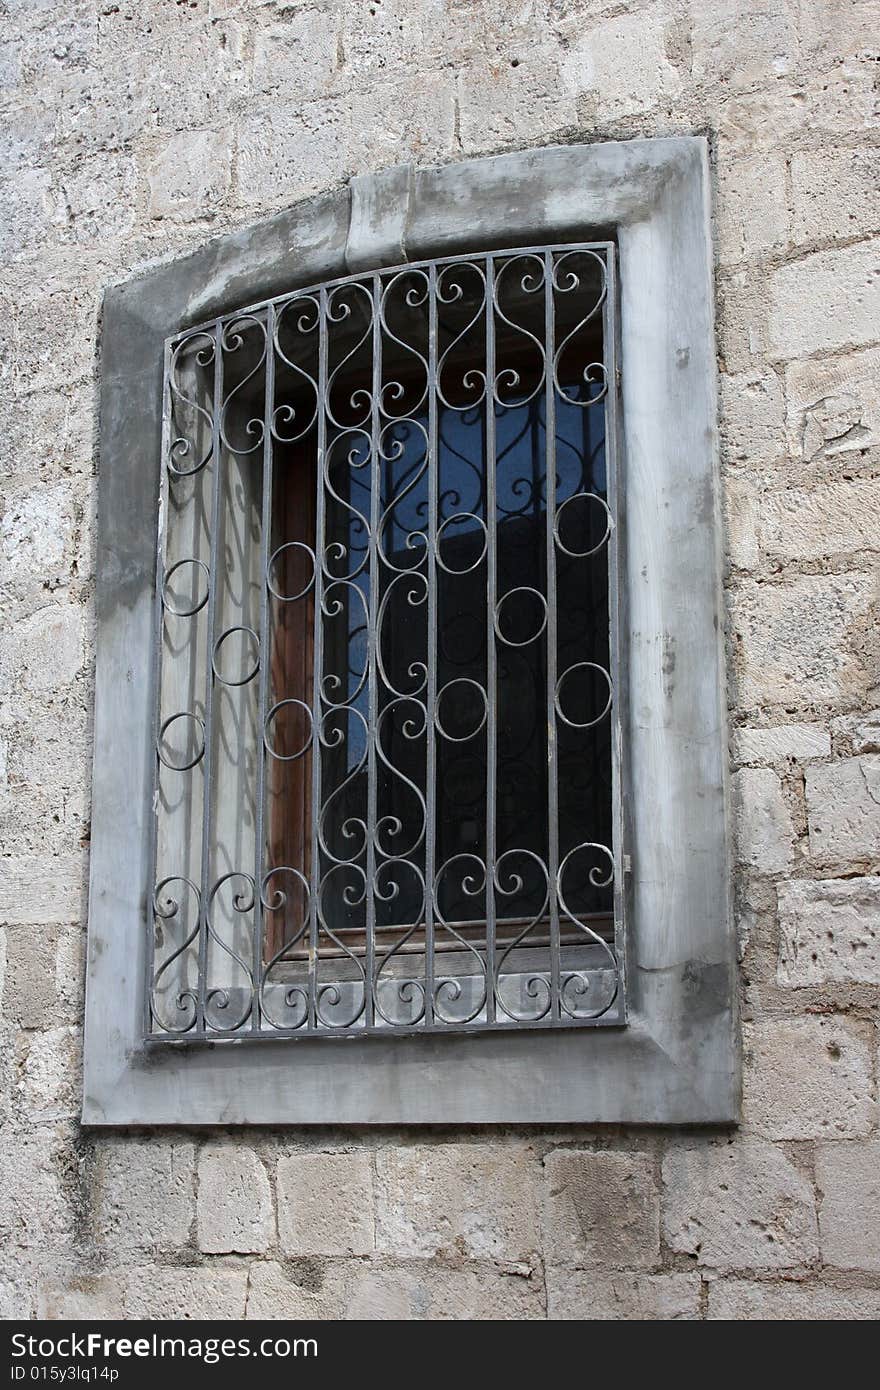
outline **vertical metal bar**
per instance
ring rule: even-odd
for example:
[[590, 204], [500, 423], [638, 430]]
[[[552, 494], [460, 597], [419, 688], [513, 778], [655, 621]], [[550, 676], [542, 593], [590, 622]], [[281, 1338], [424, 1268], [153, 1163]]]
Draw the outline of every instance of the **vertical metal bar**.
[[495, 1001], [496, 912], [495, 903], [497, 740], [497, 658], [495, 628], [497, 593], [497, 523], [495, 393], [495, 357], [496, 353], [494, 307], [495, 295], [494, 260], [491, 255], [486, 257], [486, 419], [485, 480], [487, 539], [487, 662], [486, 685], [487, 708], [486, 741], [486, 903], [487, 1025], [495, 1022]]
[[555, 530], [556, 508], [556, 405], [554, 373], [555, 337], [555, 300], [553, 290], [554, 263], [552, 250], [545, 253], [545, 325], [546, 379], [545, 385], [546, 415], [545, 441], [546, 449], [546, 574], [548, 617], [546, 632], [548, 798], [548, 871], [550, 930], [551, 1020], [559, 1022], [561, 977], [560, 962], [560, 924], [556, 882], [559, 860], [558, 793], [558, 757], [555, 695], [557, 680], [557, 586]]
[[436, 792], [436, 732], [435, 728], [438, 654], [437, 645], [437, 601], [438, 567], [436, 563], [439, 483], [437, 370], [438, 342], [436, 264], [431, 264], [428, 273], [428, 458], [427, 481], [428, 493], [427, 600], [428, 608], [426, 718], [425, 941], [425, 1025], [430, 1028], [434, 1022], [434, 982], [435, 978], [434, 941], [434, 899]]
[[619, 986], [618, 1005], [620, 1021], [626, 1020], [625, 968], [626, 942], [626, 808], [623, 734], [626, 696], [620, 679], [623, 632], [620, 619], [620, 597], [623, 559], [620, 532], [620, 447], [618, 340], [619, 331], [616, 246], [608, 244], [605, 255], [607, 293], [603, 311], [603, 353], [607, 385], [605, 404], [605, 447], [607, 500], [612, 522], [608, 545], [610, 670], [613, 702], [610, 714], [612, 765], [612, 846], [614, 869], [614, 937]]
[[324, 480], [327, 446], [326, 402], [328, 377], [328, 338], [327, 289], [321, 288], [318, 295], [319, 305], [318, 387], [314, 553], [314, 609], [311, 767], [312, 775], [308, 969], [308, 1014], [307, 1031], [317, 1030], [317, 969], [319, 933], [318, 902], [321, 881], [320, 866], [320, 846], [318, 833], [321, 811], [321, 789], [322, 781], [320, 732], [321, 728], [324, 632], [322, 608], [325, 513], [325, 491]]
[[271, 660], [270, 652], [268, 566], [271, 549], [273, 460], [272, 424], [275, 386], [275, 354], [274, 350], [275, 306], [270, 303], [267, 309], [266, 324], [266, 360], [261, 528], [260, 548], [259, 677], [257, 732], [255, 845], [254, 866], [255, 888], [255, 925], [253, 949], [254, 993], [251, 1023], [254, 1032], [261, 1027], [261, 987], [263, 963], [264, 921], [261, 890], [265, 844], [265, 781], [266, 753], [263, 741]]
[[376, 923], [374, 883], [376, 871], [377, 779], [376, 750], [379, 670], [376, 655], [376, 645], [381, 636], [377, 630], [379, 595], [378, 547], [380, 462], [379, 457], [380, 423], [379, 399], [381, 390], [382, 345], [380, 308], [382, 288], [380, 274], [372, 275], [373, 318], [370, 447], [370, 487], [368, 669], [367, 792], [366, 898], [365, 983], [365, 1026], [369, 1029], [373, 1027], [375, 1010], [373, 979]]
[[155, 952], [155, 919], [152, 907], [152, 898], [157, 878], [160, 763], [158, 752], [159, 731], [161, 724], [161, 677], [164, 618], [163, 591], [167, 545], [169, 494], [168, 470], [166, 464], [170, 441], [171, 396], [170, 387], [171, 345], [170, 340], [164, 344], [163, 367], [163, 402], [159, 484], [156, 571], [154, 605], [154, 627], [151, 682], [152, 698], [152, 751], [153, 763], [152, 792], [149, 810], [149, 833], [147, 938], [144, 944], [144, 973], [143, 1028], [145, 1037], [152, 1032], [152, 987]]
[[222, 488], [221, 469], [222, 354], [223, 324], [218, 320], [214, 326], [215, 351], [212, 423], [212, 452], [213, 486], [211, 504], [211, 526], [209, 540], [209, 568], [207, 618], [206, 695], [204, 730], [204, 798], [201, 854], [200, 909], [197, 1031], [206, 1031], [205, 1015], [207, 984], [208, 924], [211, 834], [213, 820], [211, 803], [212, 789], [214, 690], [213, 657], [215, 637], [218, 576], [217, 550]]

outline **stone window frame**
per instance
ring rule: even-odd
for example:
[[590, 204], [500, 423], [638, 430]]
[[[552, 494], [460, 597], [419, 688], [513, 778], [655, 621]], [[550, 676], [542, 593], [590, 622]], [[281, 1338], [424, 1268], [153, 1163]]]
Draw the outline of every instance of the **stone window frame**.
[[[739, 1118], [739, 1038], [728, 846], [727, 754], [708, 145], [701, 136], [535, 149], [419, 170], [407, 165], [355, 178], [343, 189], [307, 201], [107, 291], [103, 306], [97, 588], [97, 666], [83, 1116], [86, 1125], [534, 1123], [731, 1123]], [[630, 853], [625, 861], [627, 1025], [615, 1028], [327, 1041], [149, 1045], [142, 1040], [142, 987], [146, 926], [151, 767], [151, 671], [164, 340], [185, 327], [247, 303], [344, 274], [495, 247], [616, 239], [620, 266], [620, 436], [623, 483], [622, 686], [613, 728], [625, 751], [624, 809]]]

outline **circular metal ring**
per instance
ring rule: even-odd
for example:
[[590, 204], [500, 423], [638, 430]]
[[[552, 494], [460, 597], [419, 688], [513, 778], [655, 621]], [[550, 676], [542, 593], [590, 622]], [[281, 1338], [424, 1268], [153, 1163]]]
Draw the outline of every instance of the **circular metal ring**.
[[[207, 604], [209, 596], [210, 572], [206, 562], [191, 557], [179, 560], [165, 573], [161, 589], [161, 598], [164, 610], [175, 616], [185, 618], [194, 616]], [[203, 571], [207, 581], [204, 597], [194, 607], [187, 609], [177, 609], [168, 601], [167, 592], [167, 587], [173, 575], [185, 565], [194, 565]]]
[[[547, 625], [548, 619], [547, 603], [545, 597], [537, 590], [527, 586], [521, 586], [506, 593], [496, 602], [493, 623], [495, 632], [499, 640], [508, 647], [519, 648], [529, 645], [540, 637]], [[516, 595], [527, 595], [539, 603], [542, 613], [542, 621], [534, 633], [522, 640], [516, 641], [504, 636], [501, 630], [501, 611], [504, 604]]]
[[[279, 601], [285, 603], [294, 602], [306, 596], [314, 586], [315, 578], [315, 555], [311, 548], [302, 541], [291, 541], [280, 546], [273, 553], [268, 562], [266, 573], [266, 583], [270, 593]], [[283, 552], [294, 549], [304, 551], [308, 556], [311, 563], [311, 575], [307, 583], [299, 592], [290, 595], [281, 593], [274, 585], [272, 579], [272, 573], [274, 565]]]
[[[314, 736], [314, 723], [311, 710], [303, 701], [293, 698], [287, 698], [276, 703], [268, 712], [264, 720], [263, 743], [268, 754], [278, 761], [294, 761], [300, 759], [311, 748]], [[293, 754], [283, 755], [278, 753], [272, 746], [268, 737], [268, 731], [270, 724], [279, 710], [286, 706], [295, 706], [303, 710], [307, 716], [309, 731], [308, 736], [302, 748]]]
[[[201, 761], [205, 753], [205, 730], [203, 721], [198, 715], [185, 711], [181, 711], [170, 716], [161, 724], [156, 744], [156, 751], [161, 763], [170, 770], [184, 772], [192, 768]], [[173, 723], [182, 719], [188, 719], [197, 724], [201, 730], [202, 736], [201, 748], [195, 757], [190, 761], [180, 765], [174, 764], [164, 757], [161, 748], [162, 741], [167, 731]]]
[[[479, 733], [486, 723], [488, 716], [488, 698], [485, 690], [474, 680], [462, 677], [450, 681], [437, 693], [435, 706], [434, 723], [441, 736], [448, 741], [456, 743], [463, 743], [468, 741]], [[477, 691], [483, 703], [483, 707], [481, 719], [474, 729], [462, 736], [456, 736], [450, 733], [444, 728], [440, 715], [440, 708], [443, 697], [455, 686], [467, 686]]]
[[[585, 730], [594, 727], [604, 719], [610, 710], [612, 702], [612, 685], [610, 676], [603, 666], [591, 662], [581, 662], [571, 666], [559, 677], [554, 694], [554, 704], [558, 716], [569, 728], [580, 730]], [[562, 686], [566, 679], [578, 670], [592, 670], [598, 672], [608, 684], [608, 697], [604, 707], [600, 713], [592, 719], [582, 722], [569, 719], [562, 710], [561, 703]]]
[[[260, 644], [258, 635], [254, 629], [248, 626], [238, 625], [226, 629], [215, 642], [211, 661], [212, 671], [217, 680], [229, 687], [240, 687], [250, 682], [258, 673], [260, 666]], [[221, 648], [228, 638], [238, 632], [245, 633], [254, 640], [257, 650], [256, 659], [252, 668], [245, 676], [237, 680], [229, 680], [222, 676], [217, 666], [217, 659]]]

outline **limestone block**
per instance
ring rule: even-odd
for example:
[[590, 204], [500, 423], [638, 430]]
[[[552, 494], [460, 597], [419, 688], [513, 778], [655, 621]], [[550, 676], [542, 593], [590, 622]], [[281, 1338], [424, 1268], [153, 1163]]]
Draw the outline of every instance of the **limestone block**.
[[292, 1256], [322, 1255], [326, 1256], [367, 1255], [375, 1248], [375, 1228], [372, 1163], [368, 1152], [350, 1153], [304, 1153], [279, 1159], [277, 1171], [278, 1225], [281, 1250]]
[[355, 1320], [528, 1320], [544, 1318], [543, 1293], [539, 1276], [531, 1272], [501, 1272], [494, 1266], [467, 1266], [456, 1268], [427, 1264], [418, 1270], [408, 1267], [396, 1269], [368, 1266], [361, 1270], [354, 1281], [345, 1316]]
[[840, 861], [858, 860], [880, 854], [880, 755], [869, 754], [826, 764], [817, 764], [807, 769], [806, 790], [810, 851], [816, 859]]
[[29, 1035], [29, 1044], [21, 1069], [21, 1078], [18, 1086], [19, 1105], [26, 1115], [44, 1120], [76, 1115], [80, 1108], [81, 1052], [82, 1041], [80, 1028], [65, 1025]]
[[813, 559], [859, 551], [880, 549], [880, 479], [851, 479], [843, 482], [806, 491], [798, 489], [767, 493], [762, 500], [760, 523], [760, 543], [766, 554], [785, 560]]
[[870, 148], [794, 151], [791, 161], [791, 181], [793, 210], [792, 225], [793, 240], [798, 243], [836, 238], [852, 238], [880, 230], [880, 151]]
[[760, 1140], [739, 1139], [733, 1143], [685, 1144], [671, 1148], [663, 1163], [665, 1238], [673, 1250], [696, 1257], [698, 1265], [721, 1270], [749, 1268], [784, 1269], [811, 1263], [818, 1254], [816, 1212], [811, 1184], [784, 1153], [771, 1144]]
[[780, 1283], [756, 1283], [733, 1279], [716, 1281], [709, 1285], [708, 1319], [713, 1320], [779, 1320], [809, 1322], [824, 1320], [842, 1321], [860, 1319], [876, 1320], [880, 1315], [880, 1290], [867, 1288], [839, 1288], [813, 1283], [788, 1282]]
[[840, 357], [789, 363], [785, 369], [787, 411], [786, 424], [790, 451], [794, 456], [806, 459], [825, 458], [848, 464], [880, 445], [880, 349], [867, 349]]
[[694, 6], [691, 12], [693, 19], [692, 41], [694, 78], [701, 83], [723, 83], [725, 91], [765, 83], [770, 75], [779, 80], [797, 70], [799, 54], [798, 27], [799, 12], [795, 0], [753, 0], [746, 5], [740, 0], [717, 0], [710, 6]]
[[665, 16], [659, 4], [637, 13], [610, 18], [588, 26], [581, 25], [577, 34], [572, 36], [563, 62], [561, 75], [563, 83], [571, 93], [594, 95], [599, 119], [612, 120], [649, 111], [661, 103], [675, 98], [681, 90], [681, 78], [666, 54], [664, 24]]
[[651, 1275], [640, 1273], [607, 1274], [595, 1271], [583, 1271], [549, 1265], [546, 1272], [549, 1320], [697, 1320], [700, 1316], [700, 1280], [697, 1274], [679, 1273]]
[[6, 1016], [15, 1020], [21, 1027], [32, 1029], [51, 1026], [57, 1005], [58, 993], [55, 976], [55, 964], [58, 940], [58, 928], [52, 928], [36, 931], [31, 928], [10, 927], [6, 934], [6, 981], [5, 986]]
[[184, 221], [214, 218], [229, 189], [231, 180], [231, 139], [228, 131], [200, 130], [176, 135], [160, 150], [149, 170], [149, 214], [155, 218], [172, 218]]
[[124, 1282], [125, 1319], [154, 1320], [240, 1320], [244, 1319], [247, 1287], [247, 1272], [243, 1269], [230, 1269], [217, 1267], [139, 1266], [129, 1271]]
[[546, 1178], [543, 1221], [545, 1261], [554, 1265], [595, 1266], [606, 1268], [635, 1268], [655, 1266], [659, 1259], [659, 1196], [652, 1159], [639, 1153], [597, 1152], [562, 1149], [549, 1154], [544, 1162]]
[[190, 1243], [195, 1206], [194, 1190], [195, 1150], [192, 1143], [165, 1140], [158, 1135], [147, 1139], [105, 1139], [97, 1145], [91, 1196], [94, 1226], [98, 1241], [115, 1260], [133, 1250], [177, 1251]]
[[27, 578], [44, 580], [53, 578], [64, 568], [65, 558], [73, 538], [75, 490], [68, 482], [60, 482], [47, 486], [41, 483], [8, 495], [0, 529], [0, 578], [6, 583]]
[[789, 217], [786, 202], [786, 175], [783, 155], [763, 155], [726, 162], [719, 166], [716, 220], [719, 255], [722, 262], [738, 262], [782, 247], [787, 243]]
[[854, 754], [865, 753], [880, 753], [880, 709], [854, 715], [842, 716], [832, 721], [832, 727], [835, 737], [849, 739]]
[[777, 978], [781, 984], [796, 987], [834, 983], [858, 983], [880, 985], [880, 876], [810, 882], [797, 880], [778, 886], [780, 940]]
[[786, 871], [793, 862], [794, 826], [783, 796], [781, 780], [770, 769], [754, 769], [746, 768], [733, 775], [732, 786], [737, 859], [760, 872], [771, 874]]
[[347, 1260], [324, 1263], [309, 1258], [282, 1263], [271, 1260], [257, 1260], [248, 1267], [247, 1320], [295, 1320], [304, 1319], [339, 1320], [344, 1317], [349, 1291], [359, 1265], [355, 1260]]
[[56, 923], [70, 923], [81, 919], [83, 880], [83, 862], [81, 854], [53, 856], [17, 856], [0, 859], [0, 922], [7, 924], [46, 925]]
[[472, 1258], [526, 1260], [538, 1247], [536, 1208], [536, 1164], [532, 1149], [522, 1145], [453, 1143], [427, 1147], [383, 1148], [377, 1152], [377, 1201], [376, 1242], [378, 1251], [405, 1256], [456, 1255]]
[[778, 376], [772, 371], [752, 370], [734, 375], [723, 373], [720, 378], [721, 408], [720, 428], [722, 448], [726, 460], [756, 464], [772, 461], [785, 453], [784, 412], [785, 407], [782, 386]]
[[880, 1272], [880, 1140], [820, 1145], [816, 1153], [816, 1181], [819, 1194], [819, 1227], [822, 1257], [826, 1264], [842, 1268]]
[[872, 657], [866, 646], [873, 625], [878, 583], [872, 574], [804, 575], [790, 582], [777, 584], [742, 583], [731, 599], [735, 670], [739, 676], [737, 693], [740, 705], [747, 708], [757, 704], [797, 707], [836, 702], [855, 702], [862, 698], [871, 680]]
[[253, 1150], [237, 1145], [208, 1146], [202, 1153], [198, 1167], [197, 1235], [199, 1249], [207, 1253], [249, 1253], [264, 1251], [274, 1237], [275, 1225], [273, 1204], [266, 1168]]
[[831, 740], [828, 731], [818, 724], [798, 723], [764, 728], [739, 728], [732, 731], [731, 739], [734, 761], [738, 763], [763, 765], [789, 760], [804, 760], [828, 757], [831, 753]]
[[459, 73], [456, 90], [460, 119], [460, 135], [464, 152], [481, 152], [491, 145], [533, 141], [572, 126], [577, 120], [576, 97], [564, 80], [560, 80], [558, 51], [555, 46], [531, 43], [522, 49], [522, 57], [516, 58], [514, 67], [509, 60], [496, 54], [474, 60]]
[[818, 251], [795, 262], [781, 266], [770, 276], [769, 349], [775, 359], [788, 359], [812, 353], [876, 343], [880, 318], [880, 242], [879, 238], [845, 248]]
[[7, 632], [0, 636], [0, 696], [17, 690], [56, 691], [72, 682], [82, 667], [84, 651], [84, 609], [73, 602], [46, 605], [18, 622]]
[[74, 1275], [65, 1284], [59, 1284], [52, 1280], [46, 1280], [39, 1293], [37, 1315], [40, 1319], [66, 1321], [95, 1321], [123, 1319], [125, 1315], [123, 1289], [117, 1276], [87, 1276]]
[[844, 1019], [812, 1016], [798, 1019], [770, 1018], [744, 1026], [743, 1124], [747, 1129], [774, 1140], [794, 1140], [862, 1137], [872, 1129], [877, 1115], [873, 1092], [873, 1056], [863, 1028]]
[[254, 40], [253, 89], [255, 93], [277, 93], [282, 100], [294, 98], [303, 101], [324, 97], [332, 90], [337, 77], [340, 52], [340, 35], [339, 16], [331, 12], [325, 13], [317, 24], [314, 12], [308, 9], [285, 16], [285, 22], [257, 30]]
[[735, 568], [754, 571], [760, 563], [758, 536], [760, 505], [757, 491], [751, 482], [728, 479], [724, 491], [724, 510], [726, 533], [726, 553], [729, 564]]

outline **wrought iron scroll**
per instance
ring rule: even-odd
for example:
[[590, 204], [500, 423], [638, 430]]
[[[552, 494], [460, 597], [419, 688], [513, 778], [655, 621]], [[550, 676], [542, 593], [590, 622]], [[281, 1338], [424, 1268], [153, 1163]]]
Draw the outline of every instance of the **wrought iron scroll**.
[[147, 1037], [170, 1040], [397, 1035], [624, 1023], [619, 740], [612, 739], [618, 662], [615, 407], [614, 247], [591, 243], [449, 258], [354, 276], [281, 296], [183, 333], [166, 345], [163, 456], [156, 608], [155, 781], [145, 1007]]

